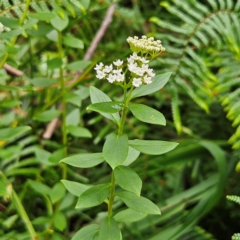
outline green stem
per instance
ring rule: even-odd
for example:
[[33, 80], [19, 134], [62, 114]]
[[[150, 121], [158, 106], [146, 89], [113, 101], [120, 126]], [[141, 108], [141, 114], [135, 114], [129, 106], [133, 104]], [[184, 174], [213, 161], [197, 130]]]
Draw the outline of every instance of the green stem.
[[111, 179], [111, 183], [110, 194], [108, 208], [108, 217], [110, 218], [112, 215], [112, 210], [115, 194], [115, 181], [114, 172], [112, 171]]
[[[22, 16], [20, 20], [19, 19], [19, 24], [22, 25], [27, 16], [27, 12], [28, 12], [31, 1], [32, 0], [27, 0], [26, 3], [26, 5]], [[9, 55], [8, 52], [6, 52], [1, 62], [0, 63], [0, 70], [3, 67], [7, 60]], [[15, 45], [16, 42], [18, 37], [16, 36], [14, 37], [13, 37], [9, 45], [10, 49], [11, 48]]]
[[27, 229], [31, 237], [31, 240], [33, 240], [37, 239], [37, 235], [27, 214], [21, 202], [13, 188], [11, 183], [9, 183], [7, 179], [3, 173], [1, 171], [0, 174], [0, 181], [5, 185], [7, 194], [13, 203], [18, 212], [26, 226]]
[[[66, 158], [67, 154], [67, 140], [66, 121], [66, 103], [65, 96], [64, 96], [66, 91], [65, 87], [63, 71], [62, 65], [59, 70], [60, 70], [60, 82], [61, 86], [62, 102], [62, 123], [61, 127], [62, 131], [62, 141], [64, 148], [64, 155]], [[58, 31], [58, 54], [60, 59], [62, 59], [64, 54], [63, 55], [62, 40], [62, 32], [60, 31]], [[67, 175], [67, 169], [66, 164], [61, 164], [62, 170], [62, 178], [65, 179], [66, 179]]]
[[[124, 96], [123, 107], [122, 114], [119, 126], [118, 132], [118, 136], [122, 135], [125, 121], [126, 119], [128, 109], [128, 105], [130, 100], [131, 94], [134, 88], [133, 85], [129, 91], [128, 96], [127, 94], [127, 90], [128, 89], [124, 88]], [[109, 200], [108, 207], [108, 217], [110, 218], [112, 215], [112, 209], [115, 196], [115, 182], [114, 171], [112, 171], [111, 180], [111, 184]]]

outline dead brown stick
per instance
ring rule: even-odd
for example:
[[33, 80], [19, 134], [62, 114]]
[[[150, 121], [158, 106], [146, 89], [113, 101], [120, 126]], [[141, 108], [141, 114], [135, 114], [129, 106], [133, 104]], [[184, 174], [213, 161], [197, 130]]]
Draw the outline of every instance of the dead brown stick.
[[[112, 17], [115, 11], [116, 5], [115, 3], [108, 8], [106, 15], [91, 44], [87, 50], [87, 51], [84, 57], [84, 60], [90, 60], [92, 57], [98, 45], [105, 33], [112, 20]], [[59, 120], [59, 118], [55, 118], [48, 124], [42, 136], [43, 136], [44, 139], [50, 139], [54, 131], [58, 124]], [[81, 75], [83, 71], [82, 69], [75, 74], [73, 79], [72, 82], [75, 82]], [[61, 104], [58, 108], [60, 109], [62, 108]]]
[[17, 76], [22, 76], [23, 74], [23, 72], [5, 63], [4, 66], [3, 66], [6, 71], [11, 74]]

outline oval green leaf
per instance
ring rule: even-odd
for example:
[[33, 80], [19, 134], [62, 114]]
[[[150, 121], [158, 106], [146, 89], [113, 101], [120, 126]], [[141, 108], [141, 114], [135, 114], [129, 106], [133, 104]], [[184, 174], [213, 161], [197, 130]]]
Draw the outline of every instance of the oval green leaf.
[[58, 80], [57, 79], [41, 78], [35, 78], [29, 81], [35, 86], [38, 87], [47, 87], [52, 85], [58, 82]]
[[82, 70], [89, 66], [91, 63], [91, 61], [81, 60], [80, 61], [72, 62], [66, 65], [66, 69], [74, 71], [77, 71]]
[[45, 111], [36, 115], [34, 118], [34, 120], [40, 121], [43, 122], [48, 122], [54, 119], [55, 118], [57, 118], [61, 113], [61, 111], [57, 110], [49, 110]]
[[171, 72], [166, 72], [168, 73], [160, 74], [156, 75], [152, 80], [152, 83], [148, 85], [143, 85], [139, 87], [134, 89], [131, 95], [131, 99], [138, 97], [145, 96], [160, 90], [168, 81], [171, 75]]
[[91, 185], [87, 185], [72, 181], [66, 180], [61, 180], [61, 181], [64, 185], [67, 190], [72, 194], [78, 197], [85, 191], [91, 187], [92, 187]]
[[130, 104], [129, 107], [130, 110], [135, 117], [141, 121], [148, 123], [162, 125], [166, 126], [166, 121], [163, 115], [163, 114], [156, 110], [143, 104]]
[[0, 33], [0, 39], [8, 39], [22, 34], [23, 30], [21, 29], [16, 29], [8, 32]]
[[128, 153], [128, 138], [126, 134], [120, 135], [122, 136], [118, 136], [114, 133], [110, 133], [112, 134], [108, 135], [103, 147], [103, 157], [112, 168], [113, 169], [117, 166], [123, 163], [127, 157]]
[[137, 140], [129, 140], [129, 146], [143, 153], [153, 155], [158, 155], [166, 153], [174, 149], [178, 144], [179, 143], [163, 141], [151, 140], [141, 140], [135, 139]]
[[145, 213], [136, 211], [129, 208], [127, 209], [126, 209], [117, 213], [114, 217], [114, 219], [118, 222], [135, 222], [140, 220], [147, 216], [147, 214]]
[[127, 191], [133, 192], [134, 193], [139, 196], [140, 196], [142, 185], [142, 181], [135, 171], [134, 173], [134, 171], [130, 168], [125, 166], [117, 166], [114, 170], [114, 174], [117, 184], [122, 188]]
[[[90, 94], [91, 102], [94, 103], [107, 102], [111, 102], [112, 100], [104, 93], [100, 90], [92, 86], [90, 88]], [[120, 121], [120, 117], [119, 113], [109, 114], [102, 113], [100, 114], [107, 118], [117, 123]]]
[[66, 190], [62, 183], [60, 182], [58, 182], [58, 184], [57, 182], [51, 190], [49, 195], [53, 204], [57, 202], [62, 199], [65, 195]]
[[68, 17], [65, 13], [64, 19], [59, 17], [60, 16], [55, 16], [55, 17], [50, 19], [50, 22], [53, 27], [59, 31], [63, 31], [68, 25], [69, 21]]
[[87, 208], [100, 205], [104, 200], [108, 197], [110, 188], [110, 184], [98, 184], [100, 185], [96, 185], [88, 189], [79, 196], [76, 208]]
[[88, 168], [93, 167], [97, 165], [98, 165], [104, 161], [103, 154], [101, 153], [81, 153], [83, 154], [79, 154], [75, 155], [65, 158], [60, 161], [72, 166], [82, 168]]
[[70, 36], [67, 36], [63, 37], [63, 44], [66, 46], [74, 48], [83, 49], [84, 47], [83, 41], [77, 38]]
[[133, 193], [124, 191], [123, 192], [119, 192], [115, 194], [120, 197], [123, 202], [130, 208], [136, 211], [145, 213], [150, 214], [161, 214], [160, 210], [157, 205], [156, 205], [148, 199], [143, 197], [139, 197]]
[[124, 104], [117, 102], [114, 101], [110, 102], [104, 102], [92, 104], [87, 107], [87, 110], [90, 110], [95, 111], [101, 113], [116, 113], [120, 111], [122, 109], [123, 105]]
[[56, 17], [56, 14], [48, 12], [41, 12], [37, 13], [31, 13], [28, 15], [32, 18], [33, 18], [43, 21], [48, 21]]
[[100, 226], [96, 224], [92, 224], [87, 226], [86, 226], [82, 228], [75, 234], [71, 240], [94, 240], [96, 235], [98, 234], [100, 227]]
[[99, 239], [100, 240], [120, 240], [122, 239], [120, 230], [116, 221], [112, 217], [110, 218], [106, 217], [100, 228]]
[[67, 129], [70, 134], [75, 137], [87, 138], [91, 138], [92, 136], [91, 132], [86, 128], [82, 127], [74, 126], [69, 125], [71, 126], [67, 126]]
[[27, 126], [21, 126], [23, 127], [9, 128], [0, 129], [0, 140], [1, 140], [5, 141], [10, 139], [19, 137], [25, 133], [31, 130], [31, 127]]

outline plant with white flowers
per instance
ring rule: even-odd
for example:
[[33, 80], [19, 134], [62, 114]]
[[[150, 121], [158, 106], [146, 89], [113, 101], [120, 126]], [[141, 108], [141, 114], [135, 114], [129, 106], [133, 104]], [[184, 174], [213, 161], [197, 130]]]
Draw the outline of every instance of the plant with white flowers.
[[[86, 185], [66, 180], [61, 180], [67, 189], [78, 197], [76, 208], [84, 209], [96, 206], [105, 203], [107, 207], [106, 216], [101, 225], [97, 224], [90, 224], [80, 229], [74, 236], [72, 240], [86, 239], [91, 240], [122, 240], [122, 233], [117, 222], [132, 222], [137, 221], [145, 217], [149, 214], [161, 214], [158, 206], [148, 199], [141, 196], [142, 181], [138, 175], [129, 165], [137, 159], [140, 153], [155, 155], [159, 155], [170, 151], [176, 147], [178, 143], [155, 140], [139, 140], [141, 139], [130, 140], [124, 130], [124, 124], [129, 110], [137, 119], [146, 123], [153, 124], [165, 125], [166, 121], [162, 113], [152, 108], [142, 104], [138, 104], [129, 102], [135, 98], [147, 95], [158, 91], [166, 84], [170, 77], [171, 73], [167, 73], [156, 75], [148, 64], [150, 60], [156, 57], [165, 50], [162, 46], [160, 41], [142, 36], [142, 38], [134, 37], [129, 37], [127, 40], [133, 53], [125, 62], [119, 59], [108, 65], [100, 63], [95, 66], [96, 76], [99, 80], [104, 80], [112, 84], [118, 85], [123, 88], [123, 102], [112, 101], [105, 93], [94, 87], [90, 87], [90, 95], [92, 104], [86, 109], [98, 112], [118, 125], [118, 131], [108, 135], [103, 146], [102, 152], [96, 153], [86, 153], [74, 155], [60, 161], [79, 168], [88, 168], [93, 167], [103, 162], [107, 162], [112, 170], [110, 182], [94, 185]], [[114, 201], [118, 198], [126, 205], [126, 209], [115, 213]]]

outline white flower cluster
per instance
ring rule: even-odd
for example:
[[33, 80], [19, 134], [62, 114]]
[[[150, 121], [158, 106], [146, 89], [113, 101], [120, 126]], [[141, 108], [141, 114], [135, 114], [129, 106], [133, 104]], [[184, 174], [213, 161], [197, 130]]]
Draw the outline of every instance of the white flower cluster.
[[113, 65], [112, 64], [108, 66], [103, 66], [105, 65], [101, 62], [95, 66], [97, 67], [93, 68], [95, 69], [97, 73], [96, 77], [99, 79], [107, 79], [110, 83], [117, 82], [123, 82], [125, 77], [123, 73], [122, 72], [122, 67], [123, 61], [119, 60], [116, 61], [112, 63], [117, 67], [117, 69], [113, 69]]
[[[152, 83], [152, 78], [156, 75], [153, 71], [153, 69], [149, 68], [148, 62], [149, 62], [146, 58], [138, 56], [135, 52], [126, 60], [128, 61], [127, 66], [128, 70], [131, 74], [132, 84], [133, 86], [138, 87], [143, 84], [148, 84]], [[108, 66], [104, 66], [104, 64], [100, 63], [96, 65], [95, 69], [97, 73], [96, 77], [99, 79], [107, 79], [110, 83], [119, 82], [124, 82], [125, 76], [122, 72], [123, 65], [123, 61], [119, 60], [117, 60], [112, 64]], [[113, 69], [113, 65], [114, 65], [118, 68], [117, 69]]]
[[154, 40], [154, 38], [153, 37], [147, 38], [144, 34], [140, 40], [136, 35], [133, 39], [133, 37], [129, 37], [127, 38], [127, 42], [128, 42], [132, 51], [138, 53], [138, 52], [145, 53], [153, 55], [156, 55], [164, 51], [165, 51], [165, 49], [162, 45], [160, 40]]
[[133, 55], [129, 55], [131, 56], [127, 59], [128, 63], [128, 70], [133, 73], [134, 77], [132, 83], [133, 86], [138, 87], [143, 84], [148, 84], [152, 83], [152, 77], [156, 76], [155, 75], [155, 72], [154, 74], [153, 69], [149, 68], [148, 62], [149, 62], [146, 58], [138, 56], [134, 51]]

